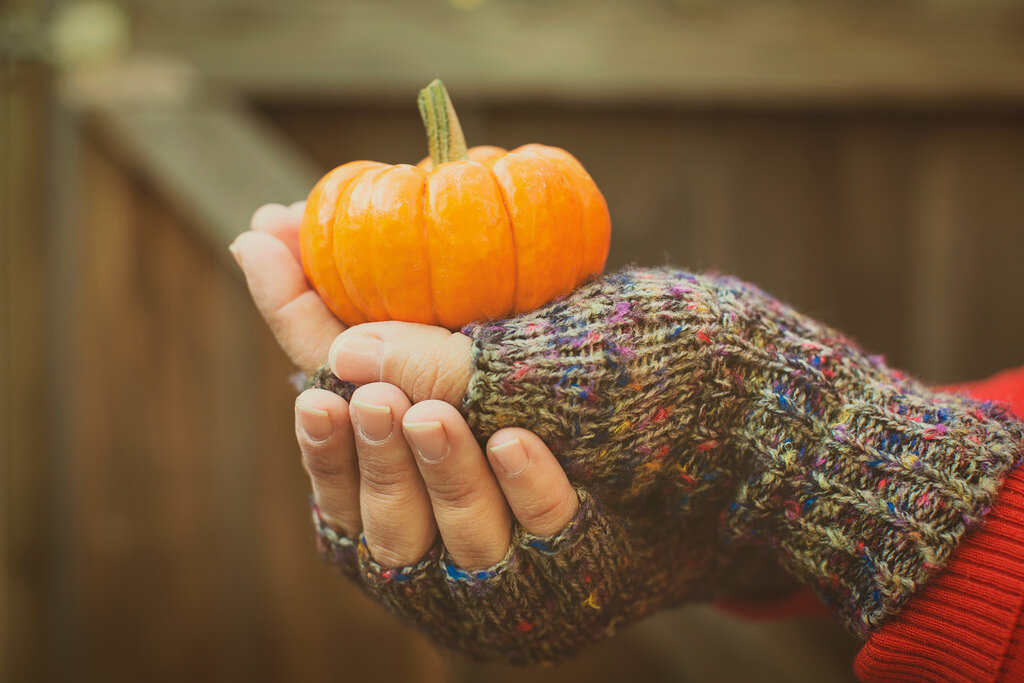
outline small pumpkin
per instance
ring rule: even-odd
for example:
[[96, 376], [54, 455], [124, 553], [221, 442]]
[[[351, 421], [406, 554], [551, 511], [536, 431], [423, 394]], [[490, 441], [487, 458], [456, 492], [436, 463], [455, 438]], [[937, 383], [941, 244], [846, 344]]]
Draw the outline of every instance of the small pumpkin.
[[309, 195], [300, 231], [301, 256], [306, 276], [334, 314], [348, 326], [368, 321], [399, 320], [458, 328], [471, 321], [523, 313], [567, 293], [604, 268], [609, 246], [610, 220], [605, 199], [583, 166], [565, 150], [533, 143], [511, 150], [482, 145], [468, 150], [451, 101], [442, 83], [436, 79], [419, 94], [419, 107], [428, 133], [430, 156], [416, 165], [355, 161], [337, 167], [322, 178]]

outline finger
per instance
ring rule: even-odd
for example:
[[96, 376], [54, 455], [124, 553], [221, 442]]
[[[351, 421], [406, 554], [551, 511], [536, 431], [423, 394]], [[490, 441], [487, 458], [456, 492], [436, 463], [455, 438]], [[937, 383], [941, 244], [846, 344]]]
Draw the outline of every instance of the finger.
[[413, 323], [395, 322], [378, 322], [358, 325], [348, 329], [333, 341], [329, 354], [331, 368], [339, 378], [358, 384], [377, 381], [386, 382], [397, 386], [416, 403], [435, 398], [458, 406], [465, 395], [471, 373], [472, 342], [467, 336], [438, 327]]
[[549, 536], [560, 532], [574, 517], [579, 507], [579, 498], [557, 460], [540, 438], [525, 429], [507, 428], [493, 434], [487, 445], [487, 456], [513, 514], [526, 531], [538, 536]]
[[427, 553], [436, 538], [437, 530], [426, 489], [401, 430], [401, 421], [410, 405], [405, 395], [392, 385], [376, 383], [357, 388], [350, 402], [349, 411], [355, 430], [360, 476], [360, 503], [365, 539], [370, 553], [379, 564], [386, 567], [401, 567], [416, 563]]
[[405, 434], [417, 456], [416, 463], [426, 485], [439, 531], [446, 547], [456, 565], [465, 570], [485, 569], [504, 559], [510, 544], [511, 516], [501, 491], [475, 438], [464, 420], [454, 407], [441, 401], [426, 401], [415, 405], [406, 413], [402, 424]]
[[250, 229], [255, 231], [268, 233], [280, 240], [288, 247], [297, 261], [301, 260], [299, 244], [299, 233], [305, 201], [294, 203], [286, 207], [280, 204], [266, 204], [258, 208], [254, 213], [250, 222]]
[[325, 520], [344, 535], [354, 539], [362, 529], [359, 505], [359, 474], [348, 404], [336, 394], [320, 389], [311, 389], [300, 394], [295, 403], [296, 421], [296, 433], [302, 455], [303, 464], [310, 478], [315, 502]]
[[249, 231], [238, 236], [230, 248], [244, 273], [255, 304], [273, 332], [278, 342], [295, 364], [309, 375], [326, 361], [331, 342], [345, 328], [332, 314], [315, 291], [311, 290], [299, 264], [284, 244], [267, 233]]

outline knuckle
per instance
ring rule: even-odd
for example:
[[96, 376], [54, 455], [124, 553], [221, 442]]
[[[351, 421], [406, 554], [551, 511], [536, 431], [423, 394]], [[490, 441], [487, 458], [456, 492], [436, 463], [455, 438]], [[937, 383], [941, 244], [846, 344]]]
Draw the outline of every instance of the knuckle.
[[527, 526], [532, 525], [546, 527], [561, 527], [571, 519], [577, 507], [577, 502], [574, 495], [549, 495], [541, 497], [524, 507], [519, 513], [521, 517], [520, 522]]
[[418, 402], [431, 398], [437, 379], [437, 365], [434, 358], [433, 347], [429, 347], [416, 353], [407, 355], [401, 360], [398, 374], [400, 385], [408, 391], [413, 402]]
[[396, 353], [392, 353], [385, 364], [387, 368], [387, 380], [396, 383], [408, 393], [411, 400], [416, 402], [428, 399], [456, 400], [464, 394], [470, 371], [468, 346], [469, 340], [462, 335], [441, 331], [427, 340], [423, 340], [413, 351], [403, 347]]
[[477, 482], [453, 479], [429, 483], [429, 488], [432, 499], [449, 510], [461, 510], [475, 507], [480, 498], [480, 488]]
[[381, 467], [374, 464], [360, 463], [360, 474], [363, 487], [379, 498], [389, 500], [401, 499], [408, 493], [411, 482], [409, 472]]
[[342, 476], [346, 470], [346, 465], [343, 458], [340, 458], [328, 448], [320, 447], [307, 444], [301, 449], [303, 465], [312, 478], [319, 479], [332, 479]]

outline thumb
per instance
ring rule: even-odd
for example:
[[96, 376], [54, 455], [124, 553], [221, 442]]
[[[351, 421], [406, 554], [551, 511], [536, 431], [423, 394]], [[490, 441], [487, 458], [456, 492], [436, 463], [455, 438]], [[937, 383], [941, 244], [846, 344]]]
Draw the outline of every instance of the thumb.
[[395, 322], [376, 322], [361, 324], [348, 329], [336, 337], [330, 348], [329, 361], [332, 372], [340, 379], [360, 385], [375, 382], [385, 382], [399, 387], [413, 403], [431, 399], [442, 400], [458, 407], [466, 393], [471, 372], [471, 358], [472, 342], [467, 336], [438, 327], [415, 323]]

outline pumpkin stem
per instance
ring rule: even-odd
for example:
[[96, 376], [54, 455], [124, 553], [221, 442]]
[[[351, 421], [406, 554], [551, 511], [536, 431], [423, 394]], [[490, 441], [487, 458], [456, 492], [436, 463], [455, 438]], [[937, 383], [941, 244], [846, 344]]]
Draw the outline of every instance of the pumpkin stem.
[[468, 159], [466, 141], [450, 98], [444, 85], [440, 79], [435, 79], [426, 87], [420, 91], [417, 102], [427, 134], [430, 156], [434, 167], [447, 162]]

